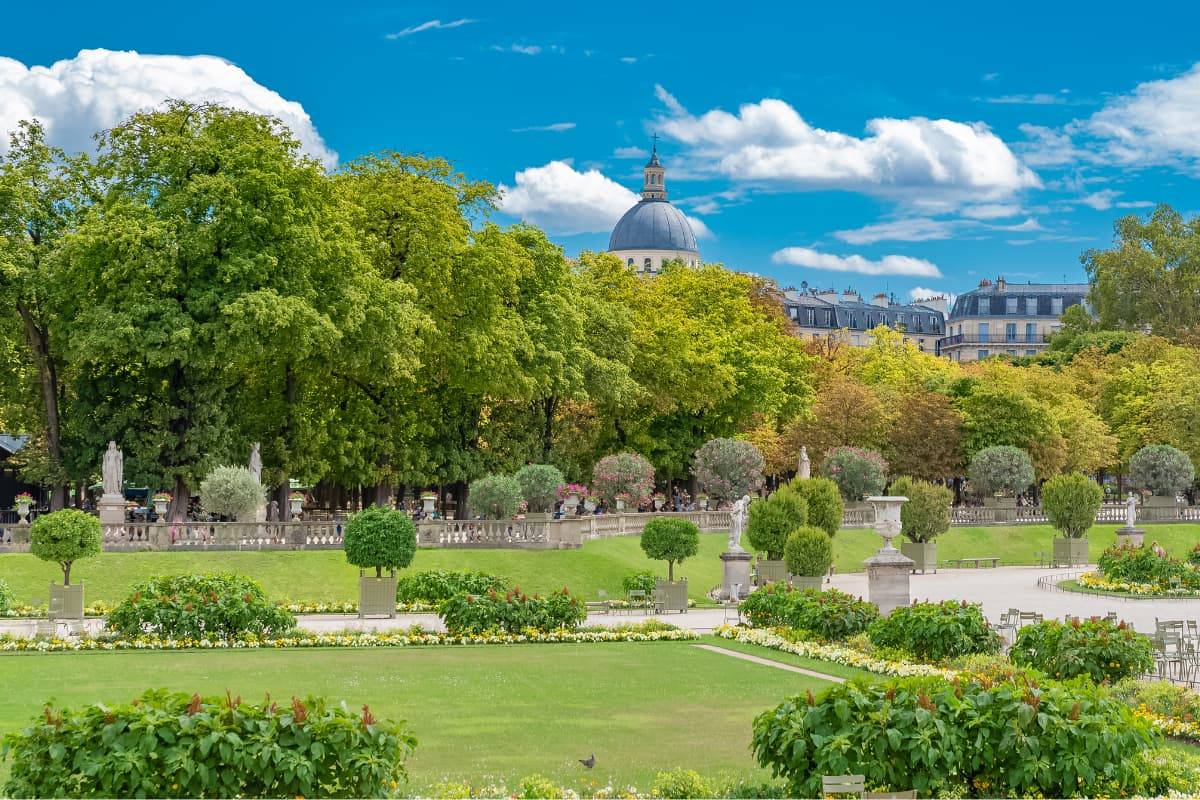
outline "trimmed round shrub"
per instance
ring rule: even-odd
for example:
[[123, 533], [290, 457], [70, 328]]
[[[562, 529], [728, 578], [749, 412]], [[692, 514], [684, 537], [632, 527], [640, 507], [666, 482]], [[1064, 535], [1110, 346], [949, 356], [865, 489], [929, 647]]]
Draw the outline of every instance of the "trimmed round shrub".
[[237, 466], [218, 466], [203, 479], [200, 485], [201, 506], [209, 513], [239, 521], [254, 518], [257, 509], [264, 500], [265, 496], [263, 487], [248, 468]]
[[653, 571], [647, 570], [640, 570], [623, 576], [622, 581], [622, 585], [623, 591], [627, 594], [631, 591], [637, 590], [645, 592], [646, 596], [650, 596], [656, 587], [656, 583], [659, 578]]
[[782, 560], [788, 537], [794, 531], [808, 522], [808, 509], [806, 501], [796, 492], [784, 485], [765, 499], [756, 500], [749, 505], [746, 527], [746, 539], [754, 550], [766, 553], [769, 560]]
[[917, 797], [1050, 797], [1127, 796], [1139, 794], [1143, 774], [1136, 759], [1140, 751], [1159, 741], [1148, 722], [1104, 689], [1080, 683], [1034, 686], [1025, 681], [958, 680], [952, 683], [940, 678], [922, 677], [833, 685], [816, 694], [796, 695], [755, 718], [751, 746], [757, 762], [788, 782], [786, 797], [821, 797], [821, 775], [863, 774], [868, 787], [892, 791], [916, 790]]
[[805, 526], [795, 530], [787, 539], [784, 551], [784, 558], [788, 571], [795, 575], [807, 577], [820, 577], [827, 573], [833, 561], [832, 545], [829, 536], [821, 529], [809, 526]]
[[1035, 668], [1056, 679], [1067, 679], [1079, 676], [1087, 676], [1096, 683], [1107, 682], [1114, 683], [1123, 679], [1149, 672], [1153, 664], [1153, 645], [1149, 638], [1136, 632], [1122, 622], [1116, 623], [1100, 618], [1083, 621], [1075, 620], [1067, 623], [1051, 620], [1022, 627], [1008, 655], [1015, 664]]
[[1103, 490], [1095, 481], [1079, 473], [1053, 476], [1043, 484], [1041, 493], [1043, 508], [1050, 524], [1067, 538], [1082, 538], [1093, 525], [1103, 502]]
[[397, 602], [403, 604], [420, 603], [435, 604], [462, 593], [481, 594], [491, 591], [506, 591], [509, 583], [505, 578], [474, 570], [433, 570], [418, 572], [401, 577], [397, 582]]
[[347, 562], [361, 568], [375, 568], [377, 577], [381, 577], [383, 568], [393, 572], [412, 563], [416, 550], [416, 537], [413, 522], [406, 513], [378, 506], [371, 506], [352, 516], [346, 525], [343, 540], [343, 547]]
[[623, 452], [602, 457], [594, 466], [592, 488], [594, 494], [600, 497], [607, 507], [613, 507], [618, 499], [630, 506], [637, 506], [646, 502], [654, 490], [654, 470], [649, 461], [639, 454], [631, 452]]
[[901, 533], [912, 542], [917, 543], [931, 542], [949, 530], [951, 523], [951, 506], [953, 502], [953, 492], [946, 487], [904, 476], [895, 480], [889, 490], [890, 495], [907, 497], [908, 501], [901, 506]]
[[1194, 466], [1188, 456], [1178, 449], [1169, 445], [1147, 445], [1139, 450], [1130, 458], [1129, 471], [1131, 481], [1135, 487], [1150, 490], [1154, 495], [1173, 496], [1187, 489], [1195, 479]]
[[269, 602], [262, 587], [250, 578], [235, 574], [158, 576], [135, 584], [132, 593], [109, 613], [106, 623], [107, 629], [126, 637], [152, 634], [164, 638], [180, 638], [230, 640], [247, 633], [265, 637], [281, 635], [295, 627], [295, 618], [285, 610]]
[[844, 515], [844, 504], [838, 486], [828, 478], [814, 477], [806, 479], [795, 478], [786, 486], [806, 501], [807, 509], [807, 524], [820, 528], [831, 537], [835, 536], [842, 524]]
[[1000, 636], [992, 629], [983, 614], [979, 604], [948, 600], [940, 603], [919, 603], [894, 609], [888, 617], [881, 617], [873, 623], [868, 631], [870, 640], [875, 646], [893, 648], [905, 651], [920, 661], [935, 662], [971, 654], [994, 654], [1000, 651], [1003, 643]]
[[822, 464], [821, 471], [824, 476], [830, 479], [837, 485], [842, 497], [851, 502], [861, 501], [864, 496], [878, 495], [883, 491], [886, 481], [888, 466], [883, 456], [874, 451], [852, 447], [836, 447], [828, 454]]
[[1001, 493], [1014, 496], [1028, 489], [1035, 479], [1035, 473], [1030, 458], [1024, 450], [1008, 445], [983, 448], [973, 456], [968, 467], [968, 478], [971, 488], [976, 492], [990, 496], [996, 495]]
[[15, 594], [7, 582], [2, 578], [0, 578], [0, 614], [6, 612], [16, 604]]
[[475, 480], [470, 484], [468, 494], [468, 504], [473, 511], [488, 519], [510, 519], [517, 513], [523, 498], [522, 488], [515, 478], [505, 475], [493, 474]]
[[864, 632], [879, 617], [877, 608], [874, 604], [835, 589], [820, 591], [810, 589], [798, 590], [785, 584], [770, 584], [751, 593], [740, 605], [741, 612], [755, 628], [787, 628], [801, 630], [826, 641], [841, 641]]
[[0, 793], [7, 797], [391, 797], [408, 776], [404, 764], [417, 742], [401, 724], [375, 718], [368, 707], [352, 712], [341, 703], [314, 697], [244, 702], [240, 696], [206, 697], [158, 689], [145, 692], [133, 703], [98, 703], [73, 709], [48, 705], [23, 731], [5, 736], [13, 770]]
[[641, 548], [650, 559], [668, 561], [668, 581], [673, 581], [673, 565], [697, 554], [699, 545], [699, 528], [693, 523], [681, 518], [657, 517], [645, 523], [641, 536]]
[[521, 492], [530, 512], [541, 513], [552, 511], [556, 502], [558, 488], [566, 483], [562, 473], [556, 466], [544, 464], [536, 464], [523, 467], [513, 476], [521, 488]]
[[750, 442], [727, 438], [717, 438], [707, 442], [695, 452], [691, 471], [697, 482], [699, 490], [720, 501], [732, 501], [745, 495], [757, 493], [763, 486], [764, 459], [759, 450]]
[[491, 590], [481, 595], [465, 594], [457, 595], [441, 603], [438, 613], [449, 632], [454, 635], [471, 635], [491, 632], [513, 634], [520, 634], [528, 630], [544, 632], [575, 629], [586, 620], [586, 603], [570, 594], [565, 587], [545, 597], [538, 595], [528, 596], [517, 587], [503, 594]]
[[72, 565], [78, 559], [97, 555], [101, 552], [102, 528], [98, 518], [77, 509], [64, 509], [37, 517], [30, 526], [30, 552], [41, 560], [58, 563], [62, 570], [64, 585], [69, 585]]

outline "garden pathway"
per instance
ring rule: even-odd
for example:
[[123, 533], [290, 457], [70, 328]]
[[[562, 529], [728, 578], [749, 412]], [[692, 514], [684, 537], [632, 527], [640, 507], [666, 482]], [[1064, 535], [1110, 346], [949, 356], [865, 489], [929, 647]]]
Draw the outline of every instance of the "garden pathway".
[[839, 677], [752, 655], [706, 644], [695, 645], [695, 647], [711, 652], [736, 658], [753, 663], [785, 670], [836, 683], [844, 683], [846, 679]]

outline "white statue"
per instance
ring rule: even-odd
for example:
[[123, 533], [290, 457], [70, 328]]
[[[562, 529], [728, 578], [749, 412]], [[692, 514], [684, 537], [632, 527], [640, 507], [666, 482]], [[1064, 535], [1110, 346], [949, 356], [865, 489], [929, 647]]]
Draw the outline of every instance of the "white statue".
[[108, 447], [102, 458], [102, 482], [104, 495], [112, 495], [123, 496], [123, 454], [114, 441], [109, 440]]
[[1126, 521], [1126, 528], [1132, 529], [1136, 527], [1136, 518], [1138, 501], [1136, 496], [1132, 491], [1128, 495], [1126, 503], [1127, 510]]
[[750, 497], [746, 495], [734, 503], [731, 510], [731, 526], [728, 546], [730, 552], [741, 552], [740, 539], [748, 514], [748, 507], [750, 503]]
[[261, 485], [262, 462], [260, 452], [260, 442], [253, 443], [249, 463], [249, 471]]
[[798, 468], [798, 477], [802, 479], [809, 479], [811, 476], [811, 463], [807, 451], [806, 446], [802, 446], [801, 449]]

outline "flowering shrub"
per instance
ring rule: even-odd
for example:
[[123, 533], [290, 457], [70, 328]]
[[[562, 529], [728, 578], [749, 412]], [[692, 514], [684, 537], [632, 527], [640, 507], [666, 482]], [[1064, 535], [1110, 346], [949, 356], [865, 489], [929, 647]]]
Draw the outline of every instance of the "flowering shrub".
[[16, 505], [27, 504], [32, 504], [34, 500], [33, 496], [29, 492], [23, 491], [15, 496], [14, 501]]
[[695, 452], [691, 471], [700, 489], [718, 500], [734, 500], [748, 494], [754, 494], [763, 487], [764, 458], [758, 449], [750, 442], [726, 438], [716, 438], [708, 441]]
[[668, 772], [660, 772], [655, 776], [650, 795], [653, 798], [688, 800], [692, 798], [706, 798], [723, 796], [716, 788], [714, 784], [692, 770], [678, 768]]
[[642, 455], [631, 452], [623, 452], [602, 457], [595, 465], [593, 475], [593, 492], [602, 499], [606, 505], [612, 506], [617, 499], [634, 506], [644, 503], [650, 496], [654, 487], [654, 469]]
[[203, 576], [189, 575], [159, 576], [136, 584], [131, 595], [114, 608], [107, 617], [107, 629], [119, 635], [133, 637], [146, 633], [166, 638], [189, 638], [228, 639], [247, 633], [268, 636], [284, 633], [295, 627], [295, 619], [291, 614], [268, 601], [261, 586], [249, 578], [233, 574]]
[[939, 603], [919, 603], [894, 609], [888, 617], [876, 619], [868, 630], [869, 639], [875, 646], [899, 649], [911, 654], [919, 660], [934, 662], [971, 654], [999, 653], [1003, 643], [1000, 636], [991, 628], [979, 605], [949, 600]]
[[73, 710], [49, 706], [22, 731], [4, 737], [4, 749], [12, 759], [12, 771], [0, 794], [13, 797], [86, 796], [133, 797], [389, 797], [407, 777], [404, 762], [417, 743], [400, 724], [377, 719], [364, 704], [360, 714], [315, 697], [278, 702], [268, 697], [258, 705], [228, 696], [207, 698], [159, 689], [148, 691], [131, 704], [96, 704]]
[[561, 630], [573, 630], [586, 620], [586, 605], [582, 600], [569, 594], [565, 587], [545, 597], [526, 595], [517, 587], [502, 595], [493, 590], [481, 595], [461, 594], [444, 601], [439, 608], [439, 614], [449, 633], [457, 635], [491, 632], [518, 633], [529, 630], [541, 632]]
[[1024, 491], [1036, 480], [1031, 460], [1026, 452], [1013, 446], [1003, 445], [983, 448], [973, 456], [968, 467], [968, 480], [972, 490], [989, 496], [1001, 493], [1015, 495]]
[[152, 497], [152, 502], [157, 503], [170, 503], [173, 499], [171, 494], [167, 492], [155, 492]]
[[853, 447], [837, 447], [832, 450], [823, 461], [821, 470], [823, 475], [831, 480], [837, 485], [842, 496], [847, 500], [853, 502], [861, 500], [864, 496], [881, 494], [885, 485], [888, 467], [886, 460], [877, 452]]
[[1170, 445], [1147, 445], [1139, 450], [1130, 458], [1129, 467], [1130, 479], [1134, 486], [1152, 491], [1155, 495], [1172, 496], [1187, 489], [1195, 479], [1194, 466], [1186, 454]]
[[473, 512], [489, 519], [509, 519], [516, 514], [523, 501], [521, 485], [511, 476], [492, 474], [476, 480], [470, 484], [468, 492], [468, 503]]
[[590, 497], [590, 492], [587, 486], [575, 483], [569, 483], [558, 486], [556, 494], [558, 500], [565, 500], [572, 495], [577, 496], [581, 501]]
[[553, 509], [558, 490], [565, 482], [561, 471], [552, 465], [542, 464], [531, 464], [521, 468], [513, 477], [520, 486], [522, 494], [529, 511], [536, 513], [545, 513]]
[[1156, 737], [1146, 722], [1136, 718], [1129, 708], [1099, 688], [1081, 683], [1042, 686], [1022, 680], [1007, 682], [910, 678], [875, 682], [854, 681], [831, 686], [817, 694], [798, 695], [759, 715], [754, 722], [752, 745], [758, 763], [788, 781], [788, 796], [821, 797], [821, 775], [863, 774], [868, 785], [895, 791], [914, 789], [919, 797], [943, 796], [1019, 797], [1122, 796], [1136, 793], [1144, 777], [1137, 767], [1137, 753], [1155, 743]]
[[1200, 590], [1200, 570], [1191, 564], [1167, 556], [1165, 551], [1157, 550], [1154, 546], [1136, 547], [1115, 545], [1106, 549], [1098, 559], [1099, 573], [1106, 579], [1113, 582], [1149, 585], [1160, 591], [1178, 588], [1194, 591]]
[[1065, 679], [1083, 675], [1090, 677], [1095, 682], [1115, 682], [1127, 677], [1148, 672], [1153, 665], [1153, 647], [1149, 638], [1137, 633], [1125, 624], [1096, 618], [1083, 622], [1077, 620], [1067, 623], [1051, 620], [1021, 628], [1009, 656], [1016, 664], [1035, 668], [1056, 679]]
[[784, 584], [772, 584], [751, 593], [741, 604], [741, 613], [757, 628], [788, 628], [801, 630], [827, 641], [843, 640], [866, 630], [878, 616], [877, 606], [835, 589], [820, 591], [810, 589], [798, 590]]

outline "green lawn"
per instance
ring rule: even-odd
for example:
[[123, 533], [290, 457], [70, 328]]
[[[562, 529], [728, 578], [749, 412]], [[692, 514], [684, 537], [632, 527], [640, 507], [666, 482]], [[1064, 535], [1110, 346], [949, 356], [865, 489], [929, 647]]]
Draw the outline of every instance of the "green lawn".
[[[171, 552], [109, 553], [79, 562], [72, 571], [73, 579], [86, 581], [88, 601], [119, 602], [135, 581], [157, 574], [231, 571], [247, 575], [261, 582], [271, 598], [320, 601], [351, 601], [357, 598], [356, 570], [347, 564], [341, 551]], [[665, 574], [665, 564], [648, 560], [642, 552], [638, 536], [589, 541], [579, 550], [532, 551], [492, 549], [425, 549], [418, 551], [411, 570], [473, 568], [509, 577], [528, 592], [544, 592], [564, 586], [591, 599], [599, 588], [621, 597], [621, 577], [638, 569], [655, 569]], [[1047, 525], [1001, 527], [956, 527], [938, 540], [939, 559], [979, 556], [996, 556], [1005, 564], [1033, 564], [1035, 551], [1049, 551], [1054, 533]], [[19, 602], [47, 598], [49, 582], [60, 577], [57, 567], [26, 554], [4, 554], [0, 556], [0, 576], [10, 583]], [[699, 554], [675, 570], [689, 579], [689, 595], [698, 601], [721, 580], [722, 565], [718, 557], [727, 544], [722, 534], [702, 534]], [[842, 530], [833, 542], [837, 571], [860, 571], [862, 562], [880, 546], [880, 539], [872, 530]], [[1158, 541], [1174, 555], [1182, 556], [1200, 540], [1200, 524], [1161, 524], [1147, 526], [1147, 542]], [[1115, 524], [1095, 527], [1091, 534], [1093, 559], [1115, 540]]]
[[[411, 763], [411, 792], [445, 780], [502, 781], [509, 783], [535, 772], [583, 789], [583, 780], [648, 787], [657, 771], [683, 766], [713, 777], [723, 774], [765, 778], [754, 765], [748, 748], [753, 717], [789, 695], [828, 685], [821, 680], [701, 650], [688, 642], [350, 650], [112, 653], [9, 655], [0, 657], [5, 689], [0, 695], [0, 734], [21, 727], [50, 697], [63, 704], [128, 700], [153, 685], [202, 694], [223, 694], [226, 689], [245, 698], [284, 697], [314, 693], [345, 700], [352, 709], [367, 703], [378, 716], [407, 720], [419, 743]], [[575, 761], [596, 753], [596, 771], [587, 774]]]

